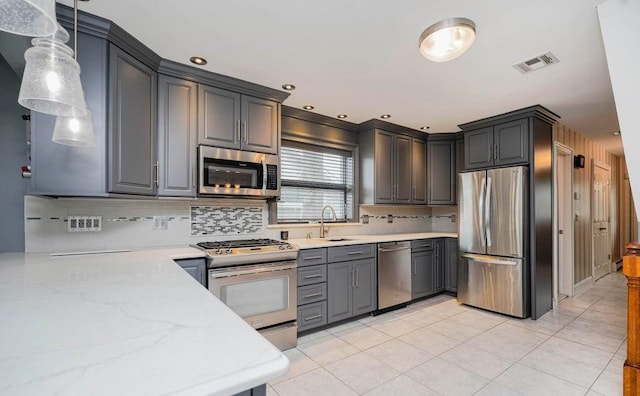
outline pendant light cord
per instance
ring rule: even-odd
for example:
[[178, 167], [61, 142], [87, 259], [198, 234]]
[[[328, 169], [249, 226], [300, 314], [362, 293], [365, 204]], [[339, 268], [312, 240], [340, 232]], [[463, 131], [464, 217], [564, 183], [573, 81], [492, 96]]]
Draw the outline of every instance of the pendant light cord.
[[77, 31], [78, 19], [78, 0], [74, 0], [74, 58], [77, 62], [78, 39]]

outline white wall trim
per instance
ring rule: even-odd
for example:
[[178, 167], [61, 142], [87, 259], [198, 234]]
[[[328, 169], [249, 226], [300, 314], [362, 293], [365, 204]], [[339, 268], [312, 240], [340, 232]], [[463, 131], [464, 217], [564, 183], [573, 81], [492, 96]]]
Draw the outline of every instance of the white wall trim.
[[593, 285], [595, 283], [593, 279], [593, 276], [589, 276], [589, 277], [578, 283], [574, 285], [574, 295], [576, 295], [587, 289]]

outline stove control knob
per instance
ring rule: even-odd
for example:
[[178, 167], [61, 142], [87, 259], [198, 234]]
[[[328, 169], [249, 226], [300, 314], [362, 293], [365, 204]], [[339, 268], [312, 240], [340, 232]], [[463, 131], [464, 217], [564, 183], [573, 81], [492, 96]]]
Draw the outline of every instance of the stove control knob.
[[282, 250], [284, 250], [286, 248], [285, 245], [279, 245], [279, 249]]
[[225, 252], [228, 254], [231, 254], [232, 253], [232, 249], [231, 248], [227, 248]]
[[222, 254], [222, 249], [216, 249], [215, 252], [215, 254], [219, 255]]
[[290, 250], [291, 249], [293, 248], [291, 244], [287, 244], [286, 247], [286, 248]]

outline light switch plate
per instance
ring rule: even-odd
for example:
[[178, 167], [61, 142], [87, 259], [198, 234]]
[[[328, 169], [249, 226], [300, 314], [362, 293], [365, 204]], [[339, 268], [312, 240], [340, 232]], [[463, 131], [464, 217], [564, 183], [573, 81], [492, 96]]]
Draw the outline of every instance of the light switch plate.
[[102, 231], [102, 216], [68, 216], [67, 220], [68, 232], [98, 232]]

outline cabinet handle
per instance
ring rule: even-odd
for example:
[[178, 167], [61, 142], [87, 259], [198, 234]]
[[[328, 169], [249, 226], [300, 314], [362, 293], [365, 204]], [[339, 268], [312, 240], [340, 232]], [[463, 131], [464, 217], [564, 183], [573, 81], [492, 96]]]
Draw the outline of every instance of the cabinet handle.
[[192, 165], [192, 188], [195, 189], [196, 187], [196, 176], [197, 178], [196, 171], [196, 166], [194, 165]]
[[353, 281], [354, 276], [354, 272], [355, 271], [351, 270], [349, 276], [350, 274], [350, 285], [353, 289], [354, 285], [354, 279]]
[[241, 127], [240, 123], [241, 123], [240, 119], [237, 119], [236, 122], [236, 140], [239, 142], [241, 139]]
[[348, 252], [347, 255], [359, 255], [364, 253], [361, 251], [354, 251], [352, 252]]
[[315, 293], [309, 294], [304, 296], [305, 299], [310, 298], [321, 296], [323, 294], [320, 292]]
[[413, 267], [413, 275], [416, 276], [417, 274], [417, 266], [414, 262]]
[[308, 317], [304, 318], [305, 321], [308, 321], [322, 318], [322, 315], [315, 315]]
[[412, 199], [415, 200], [416, 200], [416, 187], [413, 187], [412, 192]]
[[356, 268], [355, 273], [355, 288], [358, 288], [359, 284], [359, 268]]
[[247, 121], [245, 120], [243, 121], [244, 131], [244, 139], [245, 143], [248, 143], [248, 134]]
[[156, 161], [154, 165], [153, 164], [154, 172], [154, 178], [153, 182], [157, 188], [158, 186], [159, 188], [159, 161]]
[[488, 156], [487, 161], [491, 161], [491, 160], [493, 157], [493, 145], [489, 144], [491, 145], [488, 145]]
[[497, 160], [498, 158], [498, 144], [495, 144], [494, 147], [494, 160]]
[[322, 274], [315, 274], [313, 275], [308, 275], [304, 276], [304, 279], [309, 279], [322, 277]]
[[322, 256], [310, 256], [302, 258], [305, 260], [309, 260], [322, 259]]

